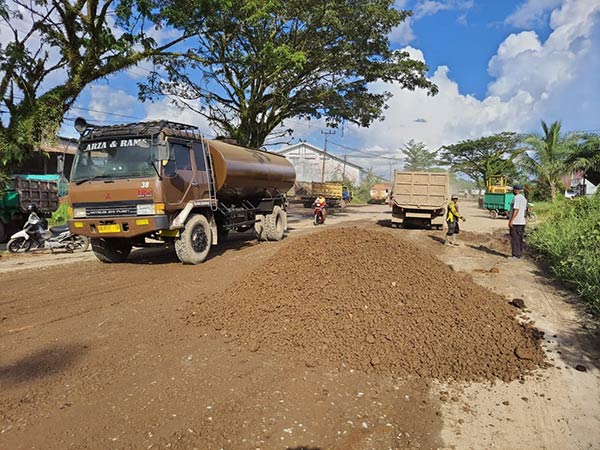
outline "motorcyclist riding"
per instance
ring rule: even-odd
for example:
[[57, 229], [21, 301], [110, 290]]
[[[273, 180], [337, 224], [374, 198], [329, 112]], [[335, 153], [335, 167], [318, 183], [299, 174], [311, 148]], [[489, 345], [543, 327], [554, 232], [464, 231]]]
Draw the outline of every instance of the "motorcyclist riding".
[[323, 217], [323, 221], [324, 221], [327, 214], [327, 210], [326, 205], [327, 207], [326, 201], [323, 195], [321, 193], [315, 200], [313, 203], [313, 207], [318, 208], [320, 208], [321, 213]]

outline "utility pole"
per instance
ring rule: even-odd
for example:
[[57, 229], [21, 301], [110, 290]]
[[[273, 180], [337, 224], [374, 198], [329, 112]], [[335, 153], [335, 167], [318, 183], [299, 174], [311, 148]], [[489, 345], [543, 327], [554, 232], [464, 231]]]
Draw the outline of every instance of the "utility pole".
[[322, 170], [321, 183], [324, 183], [325, 171], [325, 161], [327, 153], [327, 149], [328, 137], [330, 135], [335, 134], [335, 130], [321, 130], [321, 134], [325, 135], [324, 148], [323, 161], [322, 166]]
[[345, 180], [346, 166], [347, 159], [347, 155], [345, 153], [344, 157], [343, 170], [342, 180], [344, 181]]

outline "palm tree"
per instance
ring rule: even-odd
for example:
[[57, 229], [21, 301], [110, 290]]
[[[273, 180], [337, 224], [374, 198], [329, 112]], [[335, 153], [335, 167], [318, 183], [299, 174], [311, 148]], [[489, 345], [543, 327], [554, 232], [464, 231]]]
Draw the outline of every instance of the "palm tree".
[[520, 164], [527, 171], [549, 186], [552, 201], [555, 201], [561, 177], [570, 172], [567, 160], [577, 146], [581, 136], [573, 133], [561, 136], [561, 122], [557, 121], [548, 126], [543, 120], [541, 123], [544, 135], [531, 134], [527, 136], [524, 142], [529, 148], [527, 151], [523, 152], [520, 158]]
[[567, 159], [567, 165], [573, 170], [580, 170], [584, 172], [591, 171], [600, 172], [600, 135], [594, 134], [586, 134], [581, 136], [582, 140]]

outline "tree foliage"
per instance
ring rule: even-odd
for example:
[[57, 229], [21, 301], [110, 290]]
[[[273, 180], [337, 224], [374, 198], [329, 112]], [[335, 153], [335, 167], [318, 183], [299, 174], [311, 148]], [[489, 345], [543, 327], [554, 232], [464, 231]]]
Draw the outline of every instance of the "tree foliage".
[[535, 176], [540, 182], [549, 187], [551, 200], [555, 201], [561, 182], [561, 178], [566, 174], [570, 172], [570, 168], [567, 162], [568, 158], [575, 152], [581, 140], [581, 135], [576, 133], [572, 133], [565, 135], [561, 135], [561, 121], [553, 122], [549, 127], [543, 120], [542, 122], [543, 136], [535, 134], [528, 135], [524, 141], [528, 148], [528, 152], [523, 152], [519, 159], [519, 164], [529, 173]]
[[486, 181], [490, 176], [499, 175], [505, 175], [513, 179], [517, 172], [514, 160], [523, 150], [520, 145], [522, 140], [521, 136], [513, 132], [504, 132], [497, 134], [476, 139], [462, 141], [456, 144], [443, 147], [440, 158], [442, 164], [448, 166], [452, 172], [461, 173], [475, 181], [479, 187], [485, 187]]
[[[207, 20], [194, 47], [174, 58], [155, 58], [155, 62], [160, 69], [142, 87], [141, 98], [155, 98], [162, 95], [174, 95], [211, 122], [221, 133], [234, 137], [242, 144], [257, 147], [263, 146], [268, 137], [285, 136], [286, 130], [278, 134], [277, 128], [288, 118], [325, 118], [328, 124], [334, 127], [343, 120], [367, 127], [374, 120], [382, 118], [389, 92], [369, 90], [370, 84], [379, 81], [398, 84], [408, 89], [422, 88], [435, 95], [437, 87], [425, 77], [426, 65], [409, 57], [408, 53], [391, 50], [388, 36], [391, 30], [407, 18], [411, 12], [394, 9], [392, 0], [364, 0], [360, 2], [348, 0], [307, 1], [303, 0], [232, 0], [226, 3]], [[201, 108], [194, 107], [196, 99], [200, 102]]]
[[410, 140], [401, 150], [405, 157], [405, 162], [403, 168], [408, 171], [428, 171], [436, 167], [437, 163], [436, 157], [437, 153], [434, 151], [429, 151], [423, 142], [415, 142], [414, 140]]
[[572, 150], [567, 158], [566, 163], [569, 168], [573, 170], [580, 170], [584, 172], [593, 171], [597, 173], [600, 172], [600, 135], [596, 134], [588, 133], [581, 135], [581, 140], [576, 147]]
[[130, 67], [151, 56], [166, 55], [169, 49], [193, 35], [191, 31], [182, 31], [168, 41], [159, 45], [151, 35], [152, 29], [168, 26], [184, 30], [201, 27], [204, 11], [213, 9], [216, 1], [203, 0], [9, 0], [0, 2], [0, 19], [12, 32], [12, 41], [0, 49], [0, 93], [4, 109], [9, 113], [0, 120], [0, 162], [5, 164], [22, 158], [37, 147], [44, 138], [53, 138], [65, 114], [86, 86], [111, 74]]

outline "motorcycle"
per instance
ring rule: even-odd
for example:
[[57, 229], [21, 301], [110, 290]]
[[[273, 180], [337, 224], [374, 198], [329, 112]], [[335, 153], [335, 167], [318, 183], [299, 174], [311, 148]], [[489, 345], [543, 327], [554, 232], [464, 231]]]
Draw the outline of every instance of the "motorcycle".
[[526, 219], [530, 222], [534, 222], [537, 220], [537, 216], [535, 212], [533, 210], [534, 204], [532, 203], [528, 203], [525, 214]]
[[36, 249], [50, 249], [52, 253], [56, 249], [64, 249], [69, 253], [76, 251], [86, 251], [89, 247], [90, 242], [88, 238], [84, 236], [74, 235], [70, 232], [68, 225], [57, 226], [46, 229], [45, 224], [45, 220], [41, 219], [34, 211], [29, 216], [22, 230], [12, 235], [7, 246], [9, 253], [29, 252], [34, 245]]
[[325, 206], [317, 205], [315, 205], [314, 214], [314, 223], [315, 227], [317, 225], [324, 224], [325, 220], [326, 213], [324, 210]]

